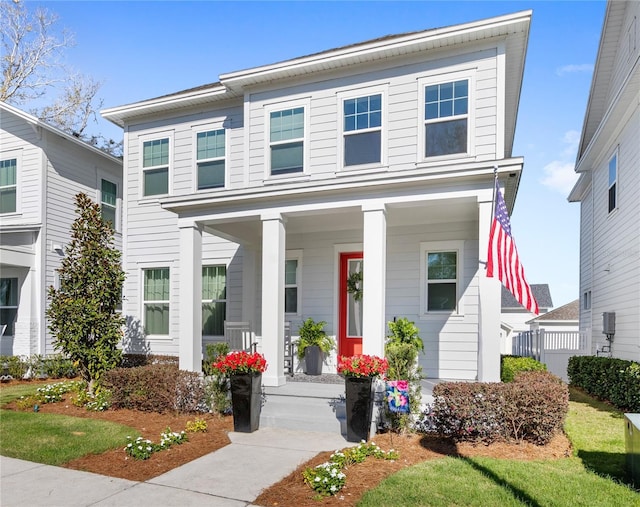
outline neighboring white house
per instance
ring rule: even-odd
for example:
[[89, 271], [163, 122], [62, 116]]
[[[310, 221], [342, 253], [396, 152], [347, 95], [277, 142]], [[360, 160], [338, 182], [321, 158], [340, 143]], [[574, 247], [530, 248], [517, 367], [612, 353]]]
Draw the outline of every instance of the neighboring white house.
[[[104, 117], [125, 129], [125, 312], [130, 324], [126, 339], [126, 350], [178, 354], [181, 368], [199, 371], [204, 342], [222, 339], [223, 321], [249, 321], [270, 366], [262, 379], [267, 386], [284, 384], [284, 323], [290, 320], [294, 335], [305, 317], [326, 321], [328, 333], [336, 337], [339, 354], [368, 353], [382, 355], [388, 321], [406, 316], [419, 327], [426, 347], [420, 363], [431, 378], [499, 380], [500, 283], [484, 275], [491, 218], [495, 167], [510, 211], [514, 204], [523, 165], [522, 157], [511, 157], [531, 18], [531, 10], [455, 26], [380, 38], [299, 58], [221, 75], [220, 82], [102, 111]], [[356, 302], [345, 286], [350, 273], [363, 273], [363, 299]], [[335, 352], [325, 365], [325, 371], [335, 371]]]
[[531, 331], [543, 330], [547, 331], [564, 332], [579, 332], [579, 324], [580, 301], [576, 300], [531, 319], [527, 323]]
[[[529, 330], [529, 326], [528, 321], [535, 317], [535, 314], [529, 311], [519, 303], [511, 293], [504, 287], [502, 287], [501, 300], [501, 307], [500, 340], [501, 354], [512, 355], [512, 346], [513, 338], [521, 332]], [[553, 306], [553, 304], [548, 284], [531, 284], [530, 286], [534, 297], [539, 307], [539, 311], [541, 316], [547, 313]]]
[[[580, 330], [588, 335], [591, 353], [603, 353], [627, 360], [640, 360], [640, 6], [640, 2], [608, 1], [605, 17], [577, 158], [576, 171], [580, 176], [569, 196], [570, 202], [580, 202], [581, 217], [580, 232], [580, 291], [581, 297]], [[604, 313], [615, 327], [610, 343], [603, 331]]]
[[[56, 283], [56, 270], [60, 264], [64, 249], [70, 239], [70, 227], [76, 217], [74, 197], [82, 191], [101, 204], [104, 216], [114, 221], [118, 232], [120, 228], [122, 161], [74, 137], [63, 132], [8, 104], [0, 102], [0, 323], [4, 330], [0, 343], [0, 354], [15, 355], [47, 354], [54, 352], [45, 321], [45, 311], [47, 303], [47, 287]], [[121, 247], [121, 237], [119, 231], [116, 236], [117, 245]]]

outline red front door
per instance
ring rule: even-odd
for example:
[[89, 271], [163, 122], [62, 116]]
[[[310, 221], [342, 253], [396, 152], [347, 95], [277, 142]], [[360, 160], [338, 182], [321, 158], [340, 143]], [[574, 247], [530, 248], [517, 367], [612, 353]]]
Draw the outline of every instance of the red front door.
[[339, 280], [339, 320], [338, 343], [338, 354], [348, 356], [362, 354], [362, 299], [358, 300], [353, 294], [347, 291], [347, 280], [352, 273], [362, 272], [363, 266], [363, 256], [362, 252], [340, 253]]

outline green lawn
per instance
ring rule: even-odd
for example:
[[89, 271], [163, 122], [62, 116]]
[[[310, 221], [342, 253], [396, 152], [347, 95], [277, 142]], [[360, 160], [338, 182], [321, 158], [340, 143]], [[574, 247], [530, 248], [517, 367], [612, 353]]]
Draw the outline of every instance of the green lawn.
[[[113, 448], [126, 446], [126, 436], [138, 437], [140, 433], [133, 428], [105, 421], [72, 417], [28, 411], [23, 412], [0, 410], [0, 454], [7, 456], [45, 464], [58, 465], [88, 454], [97, 454]], [[4, 404], [24, 395], [34, 394], [38, 385], [19, 385], [0, 388], [0, 403]]]
[[572, 393], [565, 429], [574, 447], [574, 457], [565, 459], [529, 462], [483, 458], [448, 458], [430, 461], [408, 468], [388, 478], [376, 488], [366, 493], [358, 505], [362, 507], [437, 506], [556, 506], [560, 507], [587, 506], [640, 506], [640, 494], [621, 482], [625, 480], [624, 459], [624, 428], [622, 415], [618, 411], [576, 392]]

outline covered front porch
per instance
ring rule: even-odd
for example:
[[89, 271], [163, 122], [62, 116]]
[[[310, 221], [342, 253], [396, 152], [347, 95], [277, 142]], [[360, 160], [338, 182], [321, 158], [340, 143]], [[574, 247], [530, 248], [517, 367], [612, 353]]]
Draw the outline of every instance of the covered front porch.
[[[210, 235], [232, 241], [239, 246], [234, 255], [234, 264], [241, 266], [240, 287], [227, 288], [240, 292], [239, 320], [251, 322], [259, 349], [270, 364], [263, 377], [264, 386], [283, 386], [287, 381], [284, 365], [285, 322], [291, 322], [294, 339], [300, 324], [307, 317], [328, 322], [325, 331], [336, 339], [337, 349], [325, 363], [325, 373], [335, 373], [336, 355], [358, 353], [383, 355], [388, 321], [406, 316], [420, 328], [425, 347], [421, 364], [427, 376], [469, 380], [499, 380], [499, 283], [485, 277], [483, 264], [491, 218], [492, 187], [484, 181], [464, 190], [446, 187], [385, 189], [384, 198], [379, 192], [299, 195], [275, 198], [239, 196], [235, 199], [201, 202], [177, 201], [163, 205], [179, 214], [180, 243], [179, 312], [180, 325], [179, 350], [181, 369], [200, 371], [202, 349], [201, 274], [203, 263], [203, 236]], [[427, 260], [430, 251], [456, 252], [455, 276], [442, 291], [454, 291], [455, 302], [439, 311], [428, 310]], [[348, 328], [354, 312], [345, 293], [343, 259], [349, 255], [359, 261], [353, 269], [362, 269], [364, 291], [359, 306], [360, 336]], [[288, 261], [296, 260], [297, 274], [293, 285], [287, 271]]]

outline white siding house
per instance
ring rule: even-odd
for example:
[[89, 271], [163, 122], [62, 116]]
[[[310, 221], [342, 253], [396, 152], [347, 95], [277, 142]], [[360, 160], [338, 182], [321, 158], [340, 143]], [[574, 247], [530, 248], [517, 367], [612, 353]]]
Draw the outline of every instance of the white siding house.
[[55, 270], [59, 267], [64, 250], [70, 239], [70, 227], [76, 217], [74, 196], [82, 191], [97, 202], [102, 203], [104, 216], [115, 219], [117, 246], [121, 247], [121, 209], [122, 161], [69, 135], [8, 104], [0, 102], [0, 318], [4, 331], [0, 340], [0, 355], [48, 354], [53, 352], [52, 339], [47, 330], [45, 311], [47, 303], [47, 287], [56, 284]]
[[[420, 363], [431, 378], [499, 380], [500, 283], [484, 276], [496, 170], [510, 210], [514, 204], [524, 160], [511, 155], [531, 16], [527, 11], [466, 24], [387, 37], [264, 66], [221, 75], [217, 83], [102, 111], [104, 117], [125, 129], [125, 267], [127, 274], [124, 311], [129, 320], [126, 349], [179, 355], [182, 369], [200, 370], [203, 343], [221, 339], [223, 321], [249, 321], [270, 366], [263, 377], [265, 385], [283, 385], [284, 322], [291, 322], [294, 336], [304, 318], [327, 321], [327, 333], [336, 337], [339, 355], [365, 353], [382, 355], [388, 321], [406, 316], [419, 327], [426, 347]], [[357, 302], [346, 290], [346, 279], [353, 273], [363, 272], [363, 299]], [[325, 371], [335, 371], [336, 353], [324, 365]]]
[[[528, 322], [536, 316], [533, 312], [522, 306], [511, 293], [503, 285], [501, 295], [500, 353], [509, 355], [513, 353], [513, 339], [520, 333], [529, 330], [530, 327]], [[543, 316], [553, 308], [553, 304], [548, 284], [531, 284], [531, 290], [535, 299], [538, 304], [540, 316]]]
[[[640, 361], [640, 83], [640, 3], [636, 1], [608, 1], [603, 29], [577, 157], [576, 171], [580, 176], [569, 197], [571, 202], [580, 202], [581, 210], [580, 241], [580, 291], [581, 295], [580, 330], [588, 335], [591, 353], [603, 353], [624, 359]], [[603, 313], [615, 313], [615, 331], [610, 342], [603, 333]]]

